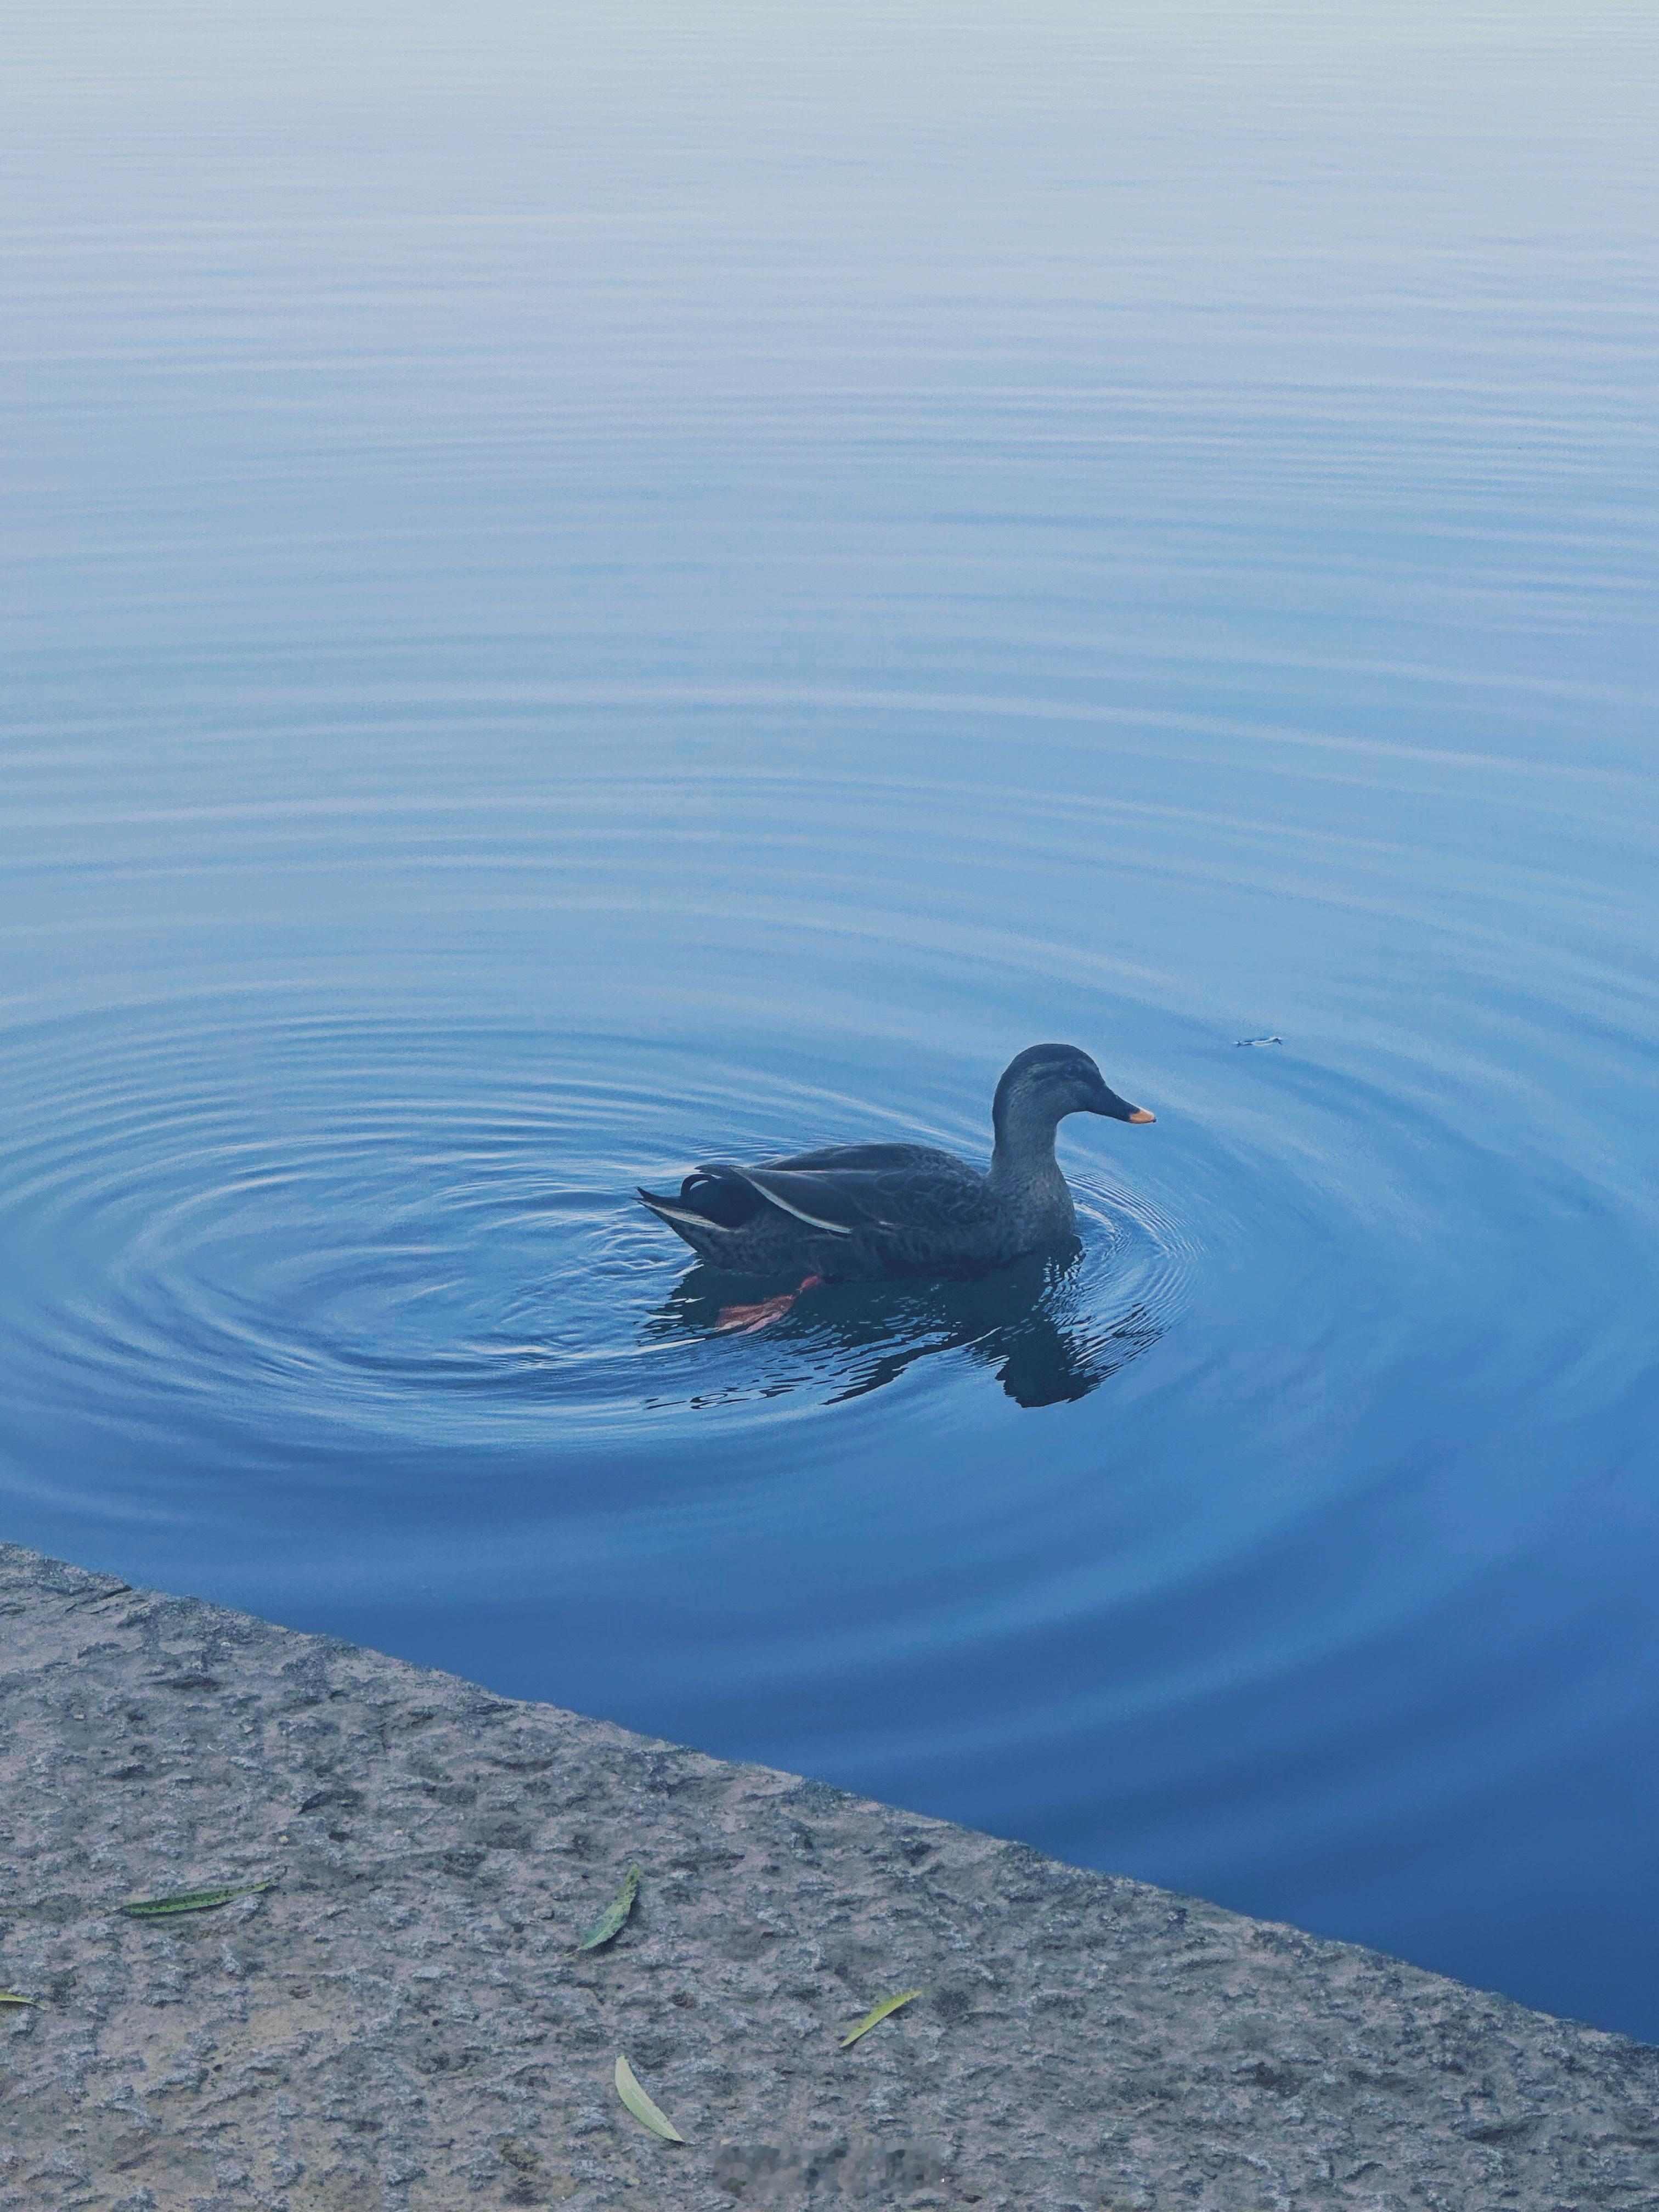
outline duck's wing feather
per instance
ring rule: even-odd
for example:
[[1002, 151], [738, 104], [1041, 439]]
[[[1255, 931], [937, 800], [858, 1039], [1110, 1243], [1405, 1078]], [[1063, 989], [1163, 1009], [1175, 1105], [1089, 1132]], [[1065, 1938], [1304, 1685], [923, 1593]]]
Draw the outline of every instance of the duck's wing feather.
[[984, 1212], [985, 1180], [978, 1171], [949, 1154], [913, 1146], [841, 1146], [750, 1167], [713, 1163], [698, 1173], [738, 1176], [763, 1200], [811, 1227], [840, 1237], [866, 1231], [946, 1227], [971, 1222]]
[[953, 1155], [934, 1148], [900, 1143], [871, 1143], [828, 1146], [793, 1155], [769, 1158], [757, 1164], [763, 1170], [789, 1170], [917, 1169], [976, 1173]]

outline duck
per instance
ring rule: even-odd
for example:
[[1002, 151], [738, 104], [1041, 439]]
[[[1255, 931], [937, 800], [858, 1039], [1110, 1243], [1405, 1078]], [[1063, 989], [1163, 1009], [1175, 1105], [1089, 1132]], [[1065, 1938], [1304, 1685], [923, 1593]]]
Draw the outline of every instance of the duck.
[[881, 1143], [834, 1146], [744, 1165], [717, 1159], [695, 1167], [673, 1196], [636, 1187], [639, 1200], [712, 1267], [753, 1277], [799, 1274], [799, 1288], [786, 1294], [720, 1310], [720, 1329], [764, 1328], [789, 1310], [804, 1293], [824, 1283], [975, 1275], [1037, 1250], [1062, 1247], [1076, 1237], [1076, 1207], [1054, 1152], [1058, 1124], [1073, 1113], [1085, 1113], [1136, 1125], [1152, 1124], [1157, 1117], [1110, 1090], [1094, 1060], [1078, 1046], [1050, 1043], [1030, 1046], [1012, 1059], [998, 1082], [992, 1105], [994, 1153], [985, 1171], [945, 1151], [917, 1145]]

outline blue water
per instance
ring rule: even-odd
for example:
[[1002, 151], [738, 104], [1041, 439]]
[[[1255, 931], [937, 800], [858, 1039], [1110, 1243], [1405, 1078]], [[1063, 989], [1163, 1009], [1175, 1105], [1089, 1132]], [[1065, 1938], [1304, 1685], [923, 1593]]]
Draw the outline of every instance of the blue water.
[[[1634, 7], [997, 6], [542, 9], [56, 7], [9, 15], [0, 104], [6, 666], [0, 925], [0, 1534], [731, 1753], [768, 1760], [1432, 1965], [1557, 2011], [1658, 2037], [1659, 1573], [1659, 824], [1653, 803], [1656, 17]], [[1066, 1124], [1082, 1251], [988, 1285], [818, 1293], [760, 1335], [715, 1334], [720, 1291], [629, 1196], [705, 1158], [902, 1134], [984, 1156], [991, 1086], [1018, 1047], [1077, 1042], [1158, 1125]]]

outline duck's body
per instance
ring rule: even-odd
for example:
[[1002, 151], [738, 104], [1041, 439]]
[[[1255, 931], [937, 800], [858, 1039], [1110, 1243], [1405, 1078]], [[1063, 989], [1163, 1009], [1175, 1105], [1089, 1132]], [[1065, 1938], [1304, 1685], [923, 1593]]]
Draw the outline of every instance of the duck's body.
[[841, 1281], [975, 1273], [1036, 1250], [1064, 1243], [1076, 1233], [1073, 1201], [1055, 1157], [1054, 1135], [1060, 1119], [1079, 1110], [1141, 1123], [1155, 1118], [1109, 1091], [1091, 1059], [1073, 1047], [1032, 1047], [1012, 1061], [999, 1084], [993, 1109], [995, 1146], [988, 1171], [932, 1147], [889, 1144], [839, 1146], [744, 1165], [717, 1161], [696, 1168], [672, 1198], [640, 1189], [639, 1196], [709, 1264], [757, 1277], [793, 1273]]

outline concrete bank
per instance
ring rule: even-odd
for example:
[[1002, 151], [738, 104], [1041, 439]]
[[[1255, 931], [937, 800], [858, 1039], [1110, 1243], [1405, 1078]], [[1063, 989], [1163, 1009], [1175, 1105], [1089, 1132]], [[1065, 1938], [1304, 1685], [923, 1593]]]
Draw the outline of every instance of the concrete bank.
[[[1547, 2017], [1357, 1948], [1318, 1940], [764, 1769], [733, 1765], [196, 1601], [151, 1595], [13, 1547], [0, 1547], [0, 1984], [46, 2002], [0, 2011], [0, 2206], [24, 2212], [374, 2212], [538, 2205], [719, 2212], [735, 2205], [1139, 2209], [1146, 2212], [1636, 2212], [1659, 2206], [1659, 2050]], [[271, 1879], [276, 1887], [217, 1911], [156, 1924], [121, 1917], [121, 1902], [186, 1887]], [[572, 1949], [634, 1858], [645, 1870], [635, 1916], [609, 1950]], [[620, 2051], [689, 2141], [677, 2148], [650, 2136], [617, 2102], [611, 2074]], [[836, 2037], [882, 1996], [921, 1984], [927, 1994], [844, 2052]]]

